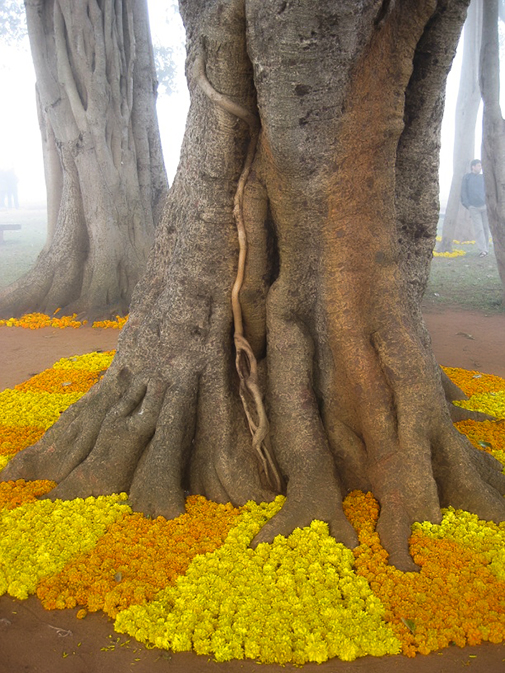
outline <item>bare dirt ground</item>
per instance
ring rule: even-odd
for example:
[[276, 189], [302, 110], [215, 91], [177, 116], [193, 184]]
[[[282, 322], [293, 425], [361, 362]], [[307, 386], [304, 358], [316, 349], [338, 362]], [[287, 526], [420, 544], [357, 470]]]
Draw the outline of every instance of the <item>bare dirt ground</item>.
[[[265, 665], [260, 667], [252, 661], [215, 662], [207, 658], [187, 653], [175, 654], [155, 649], [150, 651], [132, 639], [128, 640], [114, 632], [112, 622], [103, 613], [89, 614], [83, 621], [75, 618], [77, 610], [45, 611], [35, 597], [20, 602], [4, 595], [0, 600], [0, 673], [168, 673], [242, 673], [282, 671], [281, 666]], [[505, 313], [495, 313], [487, 317], [482, 312], [432, 309], [424, 315], [432, 337], [434, 350], [440, 364], [477, 370], [505, 377]], [[0, 327], [0, 390], [14, 385], [49, 367], [60, 358], [97, 350], [108, 350], [115, 347], [118, 331], [87, 328], [58, 330], [51, 327], [33, 331], [16, 328]], [[474, 673], [505, 673], [505, 645], [486, 644], [475, 647], [458, 648], [454, 646], [436, 653], [409, 659], [403, 656], [377, 658], [365, 657], [352, 662], [333, 660], [320, 665], [308, 664], [303, 667], [304, 673], [421, 673], [452, 673], [467, 671]], [[284, 671], [299, 670], [292, 666], [284, 666]]]

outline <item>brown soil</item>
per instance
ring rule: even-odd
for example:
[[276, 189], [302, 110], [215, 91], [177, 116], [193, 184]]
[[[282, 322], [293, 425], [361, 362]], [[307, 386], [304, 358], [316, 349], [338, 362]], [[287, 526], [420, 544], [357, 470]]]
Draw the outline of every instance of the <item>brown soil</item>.
[[[83, 621], [75, 618], [76, 610], [45, 611], [35, 597], [20, 602], [4, 595], [0, 600], [0, 673], [169, 673], [233, 673], [258, 671], [267, 673], [282, 670], [280, 666], [267, 665], [260, 667], [253, 661], [214, 662], [208, 658], [186, 653], [174, 654], [156, 649], [148, 650], [134, 640], [121, 637], [114, 632], [112, 623], [103, 613], [89, 614]], [[425, 319], [432, 336], [434, 351], [440, 364], [505, 376], [505, 313], [487, 317], [482, 313], [445, 311], [426, 313]], [[36, 331], [0, 327], [0, 390], [10, 387], [49, 367], [60, 358], [97, 350], [108, 350], [115, 347], [118, 331], [86, 328], [75, 330], [46, 328]], [[307, 663], [302, 670], [306, 673], [390, 673], [455, 673], [460, 670], [478, 673], [505, 673], [505, 644], [493, 645], [487, 643], [476, 647], [459, 648], [455, 646], [430, 655], [409, 659], [403, 656], [377, 658], [365, 657], [350, 663], [334, 660], [320, 665]], [[284, 670], [300, 670], [285, 665]]]

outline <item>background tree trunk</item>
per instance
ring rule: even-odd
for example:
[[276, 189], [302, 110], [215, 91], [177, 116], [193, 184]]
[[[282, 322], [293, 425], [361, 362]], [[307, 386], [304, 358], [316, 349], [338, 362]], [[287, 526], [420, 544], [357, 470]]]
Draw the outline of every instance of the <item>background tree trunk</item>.
[[[378, 529], [393, 564], [407, 570], [415, 569], [407, 545], [413, 520], [441, 521], [440, 506], [470, 509], [486, 519], [505, 519], [504, 480], [497, 462], [475, 448], [452, 426], [439, 373], [419, 311], [434, 239], [438, 211], [437, 162], [444, 85], [464, 18], [467, 1], [404, 0], [393, 3], [321, 0], [316, 3], [292, 3], [284, 0], [233, 2], [185, 0], [180, 7], [188, 34], [188, 69], [191, 104], [181, 160], [146, 275], [136, 288], [130, 318], [121, 335], [115, 359], [100, 383], [68, 410], [38, 444], [17, 455], [2, 472], [3, 479], [44, 477], [59, 482], [51, 497], [65, 498], [126, 490], [134, 507], [148, 514], [171, 517], [183, 512], [185, 489], [221, 502], [270, 499], [279, 491], [252, 445], [249, 426], [259, 426], [258, 405], [244, 414], [252, 389], [240, 389], [235, 363], [242, 379], [254, 373], [265, 396], [270, 444], [285, 487], [286, 503], [255, 538], [254, 545], [319, 519], [327, 522], [334, 537], [352, 547], [358, 539], [342, 511], [342, 496], [352, 489], [372, 490], [382, 505]], [[240, 302], [241, 339], [234, 364], [232, 292], [237, 276], [237, 230], [243, 220], [248, 249]], [[251, 350], [246, 360], [240, 354], [244, 337]]]
[[455, 117], [455, 124], [453, 158], [453, 175], [443, 224], [442, 241], [438, 248], [439, 252], [452, 252], [452, 246], [457, 227], [462, 235], [461, 240], [468, 240], [465, 234], [468, 230], [472, 232], [471, 222], [466, 210], [461, 203], [461, 185], [464, 174], [469, 171], [470, 163], [475, 157], [475, 134], [477, 117], [481, 99], [481, 94], [479, 86], [479, 58], [482, 30], [482, 0], [472, 0], [469, 7], [464, 29], [463, 55]]
[[480, 59], [480, 84], [484, 103], [482, 156], [484, 171], [488, 217], [494, 245], [494, 251], [503, 288], [503, 297], [502, 302], [505, 306], [505, 122], [502, 116], [499, 99], [500, 95], [500, 71], [498, 21], [498, 0], [485, 0], [482, 33], [482, 45]]
[[154, 227], [168, 188], [155, 110], [156, 80], [145, 0], [109, 0], [74, 3], [69, 0], [36, 0], [26, 3], [28, 29], [36, 73], [48, 197], [48, 241], [32, 270], [0, 294], [0, 310], [3, 316], [38, 310], [51, 313], [57, 308], [98, 317], [127, 312], [133, 288], [144, 270], [154, 235]]

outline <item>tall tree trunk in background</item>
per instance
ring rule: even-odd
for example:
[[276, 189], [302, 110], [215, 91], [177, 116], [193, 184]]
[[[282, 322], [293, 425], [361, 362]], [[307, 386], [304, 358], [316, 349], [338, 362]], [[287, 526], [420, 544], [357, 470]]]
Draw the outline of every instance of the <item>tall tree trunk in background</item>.
[[184, 511], [185, 488], [220, 502], [270, 499], [281, 490], [288, 496], [282, 509], [260, 532], [253, 544], [286, 534], [316, 518], [328, 522], [333, 536], [351, 547], [358, 541], [342, 511], [342, 496], [352, 489], [371, 490], [381, 503], [378, 532], [396, 567], [414, 570], [407, 543], [414, 520], [441, 520], [441, 505], [467, 509], [486, 519], [504, 520], [504, 478], [497, 463], [454, 429], [447, 408], [440, 375], [421, 319], [419, 307], [433, 250], [438, 212], [438, 162], [444, 88], [467, 8], [466, 0], [333, 1], [248, 0], [244, 2], [186, 0], [180, 5], [188, 36], [188, 64], [191, 104], [181, 160], [146, 274], [136, 288], [130, 318], [121, 334], [115, 359], [100, 383], [67, 411], [38, 444], [18, 454], [1, 474], [1, 479], [46, 478], [59, 482], [51, 497], [72, 497], [127, 490], [133, 507], [148, 514], [173, 517]]
[[77, 3], [67, 0], [30, 0], [26, 5], [29, 36], [35, 66], [48, 198], [48, 240], [33, 269], [0, 293], [0, 314], [7, 316], [37, 310], [52, 313], [56, 308], [103, 318], [128, 309], [133, 289], [144, 269], [154, 237], [154, 230], [168, 188], [155, 109], [157, 84], [145, 0], [87, 0]]
[[482, 155], [486, 192], [487, 210], [497, 264], [503, 288], [502, 302], [505, 307], [505, 125], [500, 106], [500, 70], [498, 20], [498, 0], [486, 0], [484, 7], [480, 64], [480, 84], [484, 103]]
[[463, 33], [463, 53], [459, 87], [456, 107], [453, 158], [453, 175], [443, 224], [442, 241], [438, 248], [438, 252], [451, 252], [457, 224], [465, 217], [466, 212], [460, 201], [462, 179], [465, 173], [469, 171], [470, 163], [474, 158], [476, 122], [481, 99], [481, 94], [479, 86], [479, 57], [482, 28], [482, 12], [483, 0], [472, 0], [469, 7]]

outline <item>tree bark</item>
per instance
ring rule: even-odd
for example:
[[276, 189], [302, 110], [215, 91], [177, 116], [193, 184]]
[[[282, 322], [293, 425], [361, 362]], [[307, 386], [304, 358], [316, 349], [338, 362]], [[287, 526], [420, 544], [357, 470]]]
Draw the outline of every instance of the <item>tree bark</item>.
[[[136, 288], [129, 320], [120, 337], [116, 357], [102, 381], [67, 412], [39, 443], [16, 456], [1, 474], [3, 479], [44, 477], [59, 482], [51, 497], [65, 498], [127, 490], [134, 508], [152, 515], [176, 516], [183, 511], [185, 491], [201, 493], [218, 502], [271, 499], [282, 488], [288, 497], [282, 510], [258, 533], [254, 545], [317, 519], [327, 521], [334, 537], [351, 547], [357, 544], [356, 534], [342, 512], [342, 497], [352, 489], [372, 490], [381, 506], [378, 531], [394, 565], [408, 571], [416, 568], [407, 552], [411, 523], [420, 520], [441, 521], [440, 506], [469, 509], [485, 519], [505, 519], [504, 482], [496, 461], [473, 447], [452, 425], [440, 376], [419, 311], [438, 219], [437, 161], [444, 86], [468, 3], [448, 0], [293, 3], [285, 0], [233, 2], [185, 0], [180, 6], [188, 34], [188, 70], [191, 104], [181, 160], [146, 275]], [[251, 379], [263, 391], [268, 423], [260, 447], [255, 438], [263, 416]], [[232, 308], [232, 289], [239, 286], [240, 314]], [[245, 276], [240, 278], [245, 238], [247, 245]]]
[[480, 84], [484, 103], [482, 155], [486, 190], [486, 198], [488, 215], [498, 269], [503, 289], [502, 303], [505, 307], [505, 125], [500, 106], [500, 69], [498, 23], [498, 0], [492, 0], [484, 2], [484, 9], [482, 31], [482, 45], [480, 57]]
[[[445, 215], [442, 234], [442, 241], [438, 248], [438, 252], [452, 252], [452, 246], [456, 233], [456, 227], [465, 220], [466, 211], [461, 203], [461, 185], [464, 174], [469, 171], [470, 163], [475, 157], [475, 134], [477, 117], [481, 99], [481, 94], [479, 84], [479, 58], [482, 30], [482, 0], [471, 0], [464, 28], [463, 56], [455, 117], [455, 124], [453, 158], [453, 175]], [[466, 216], [466, 229], [468, 229], [469, 216]]]
[[48, 240], [33, 269], [0, 294], [0, 311], [3, 317], [36, 310], [51, 313], [58, 308], [94, 317], [104, 317], [128, 311], [133, 288], [144, 270], [154, 236], [154, 228], [168, 189], [155, 110], [156, 80], [145, 0], [108, 0], [100, 3], [90, 0], [76, 4], [68, 0], [34, 0], [26, 3], [27, 22], [36, 73], [48, 200]]

